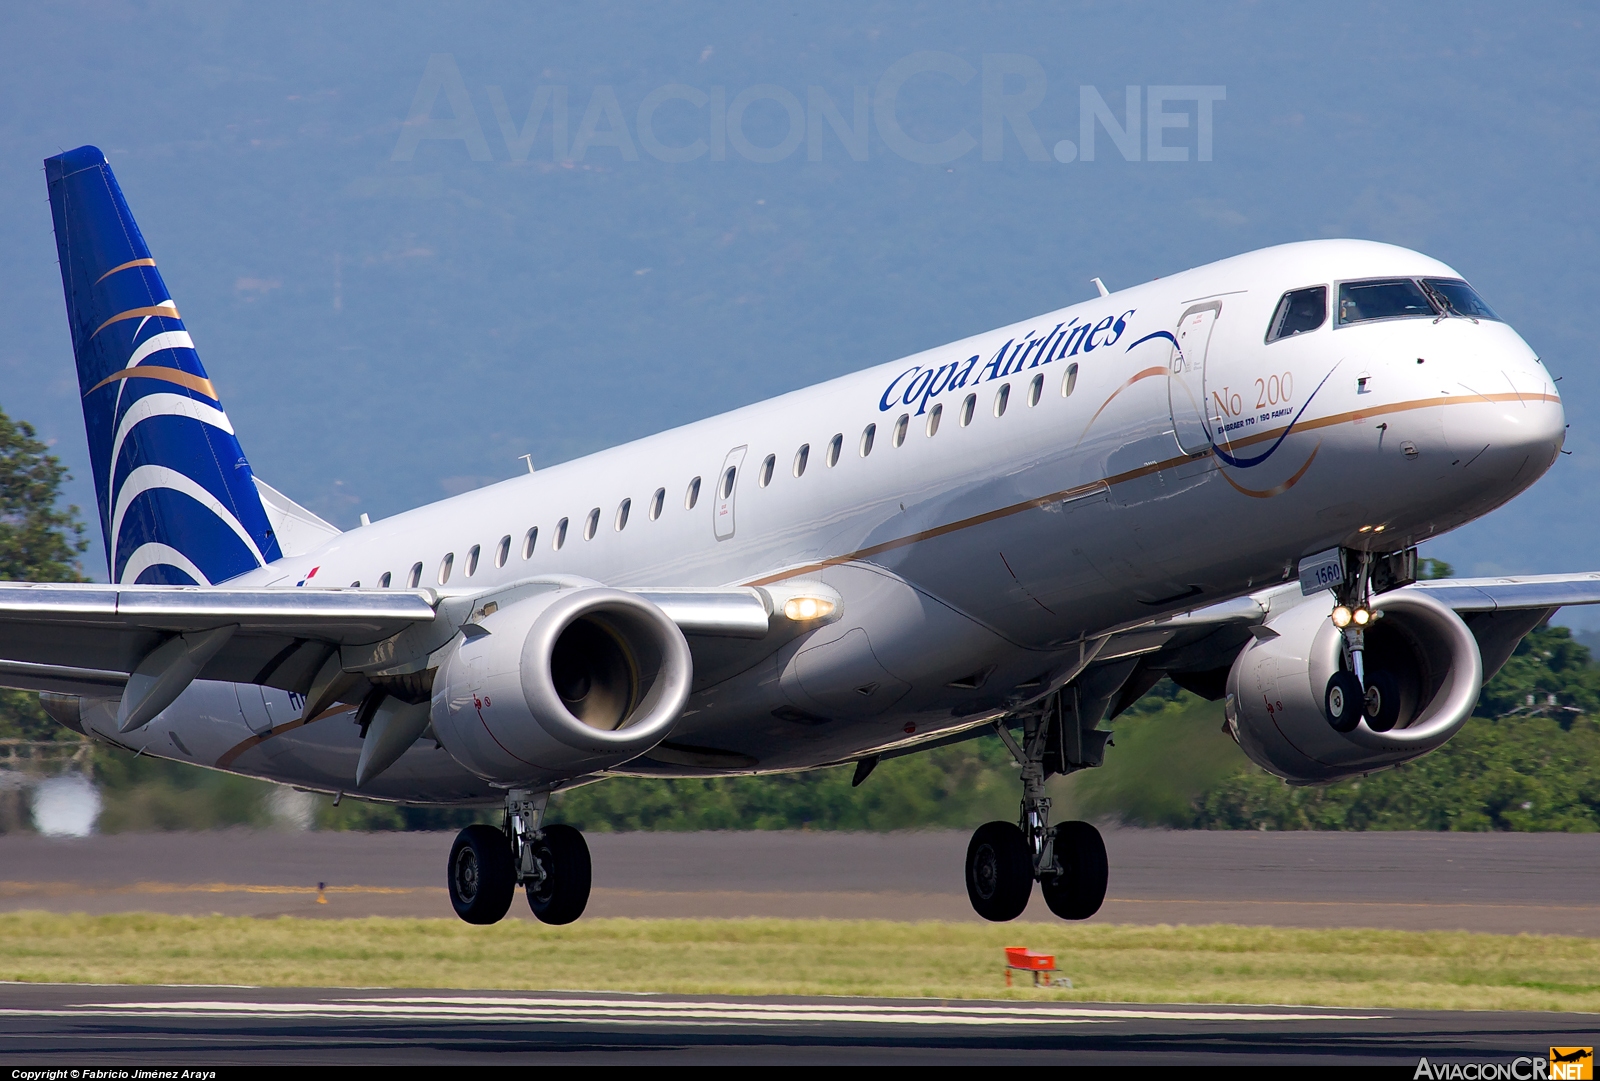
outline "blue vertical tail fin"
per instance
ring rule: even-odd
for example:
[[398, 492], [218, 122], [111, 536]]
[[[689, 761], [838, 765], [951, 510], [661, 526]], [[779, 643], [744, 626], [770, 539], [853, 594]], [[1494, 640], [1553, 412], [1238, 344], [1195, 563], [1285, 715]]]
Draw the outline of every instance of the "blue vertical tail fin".
[[117, 583], [215, 584], [279, 559], [280, 550], [238, 440], [107, 161], [99, 149], [87, 145], [46, 160], [46, 176], [110, 576]]

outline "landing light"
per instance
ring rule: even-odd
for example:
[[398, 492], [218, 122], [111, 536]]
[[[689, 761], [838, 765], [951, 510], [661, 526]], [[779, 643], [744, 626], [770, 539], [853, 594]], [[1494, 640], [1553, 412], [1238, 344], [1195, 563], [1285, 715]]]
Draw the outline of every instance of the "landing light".
[[783, 606], [784, 615], [789, 619], [795, 621], [807, 621], [825, 617], [834, 611], [834, 603], [828, 599], [808, 596], [799, 596], [788, 599]]
[[1350, 609], [1341, 605], [1335, 608], [1332, 613], [1332, 620], [1336, 627], [1343, 628], [1350, 624], [1352, 617], [1352, 613]]
[[1364, 626], [1371, 620], [1371, 613], [1367, 610], [1363, 608], [1356, 608], [1352, 614], [1352, 618], [1357, 626]]

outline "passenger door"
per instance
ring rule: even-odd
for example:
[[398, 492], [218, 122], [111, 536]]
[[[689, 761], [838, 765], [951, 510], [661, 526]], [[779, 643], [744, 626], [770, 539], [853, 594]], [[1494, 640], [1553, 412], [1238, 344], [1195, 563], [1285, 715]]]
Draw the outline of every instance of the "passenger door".
[[1208, 301], [1188, 307], [1180, 318], [1169, 368], [1169, 406], [1177, 442], [1183, 453], [1196, 454], [1208, 450], [1211, 444], [1210, 433], [1212, 426], [1207, 408], [1205, 389], [1205, 370], [1207, 353], [1214, 326], [1222, 308], [1222, 301]]
[[729, 452], [715, 480], [714, 533], [718, 541], [732, 538], [735, 531], [735, 499], [739, 471], [748, 450], [748, 446], [740, 446]]

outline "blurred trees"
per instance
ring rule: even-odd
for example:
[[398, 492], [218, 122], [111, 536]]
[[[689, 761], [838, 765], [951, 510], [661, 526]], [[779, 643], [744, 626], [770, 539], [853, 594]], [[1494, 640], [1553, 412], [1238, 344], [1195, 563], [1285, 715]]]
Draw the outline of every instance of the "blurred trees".
[[[77, 507], [57, 508], [61, 485], [68, 477], [66, 469], [26, 421], [15, 421], [0, 409], [0, 581], [71, 582], [84, 580], [78, 558], [87, 547]], [[35, 740], [79, 739], [44, 714], [35, 693], [0, 689], [0, 738]]]

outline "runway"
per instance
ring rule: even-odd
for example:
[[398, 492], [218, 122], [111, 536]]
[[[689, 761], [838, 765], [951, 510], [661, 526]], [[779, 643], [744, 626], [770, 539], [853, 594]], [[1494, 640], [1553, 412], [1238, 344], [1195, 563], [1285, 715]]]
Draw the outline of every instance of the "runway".
[[[1108, 901], [1095, 919], [1100, 922], [1392, 928], [1600, 936], [1600, 834], [1272, 833], [1112, 829], [1105, 833], [1112, 868]], [[69, 840], [22, 834], [0, 835], [0, 911], [224, 913], [267, 917], [452, 916], [442, 879], [452, 835], [441, 833], [305, 833], [229, 830], [206, 833], [116, 834]], [[595, 881], [589, 917], [760, 917], [973, 921], [960, 869], [969, 835], [951, 831], [876, 834], [797, 832], [589, 834]], [[1037, 892], [1024, 920], [1053, 921]]]
[[1433, 1063], [1545, 1056], [1550, 1046], [1594, 1044], [1600, 1018], [1585, 1015], [1421, 1012], [1260, 1007], [846, 999], [718, 999], [647, 995], [426, 991], [370, 991], [195, 987], [127, 987], [0, 984], [0, 1052], [11, 1069], [129, 1065], [149, 1069], [278, 1064], [516, 1065], [543, 1062], [582, 1064], [665, 1062], [688, 1064], [781, 1063], [1212, 1065], [1354, 1065], [1403, 1069], [1410, 1078], [1421, 1056]]

